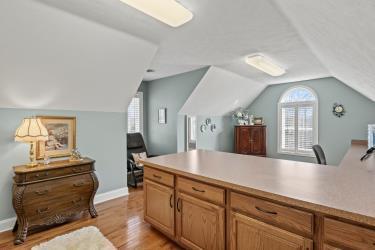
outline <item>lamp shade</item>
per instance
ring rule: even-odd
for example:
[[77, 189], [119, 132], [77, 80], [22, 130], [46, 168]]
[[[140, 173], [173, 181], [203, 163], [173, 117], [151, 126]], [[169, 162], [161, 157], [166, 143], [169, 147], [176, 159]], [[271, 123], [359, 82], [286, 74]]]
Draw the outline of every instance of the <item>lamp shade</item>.
[[47, 130], [40, 120], [41, 119], [35, 118], [26, 118], [24, 119], [23, 119], [22, 123], [16, 131], [15, 134], [15, 141], [24, 142], [29, 142], [44, 141], [48, 140], [48, 132]]

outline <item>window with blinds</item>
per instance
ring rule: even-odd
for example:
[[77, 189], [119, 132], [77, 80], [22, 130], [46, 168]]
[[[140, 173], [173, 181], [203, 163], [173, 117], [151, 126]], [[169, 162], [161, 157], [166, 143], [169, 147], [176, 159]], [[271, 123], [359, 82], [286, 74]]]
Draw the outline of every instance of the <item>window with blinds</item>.
[[279, 138], [278, 149], [279, 153], [284, 153], [296, 155], [313, 156], [312, 146], [318, 143], [317, 113], [318, 101], [316, 96], [313, 91], [306, 87], [299, 86], [288, 90], [284, 93], [280, 99], [279, 106], [279, 120], [278, 124], [279, 130]]
[[139, 92], [132, 98], [131, 102], [128, 107], [128, 133], [135, 133], [139, 132], [142, 133], [143, 131], [143, 92]]

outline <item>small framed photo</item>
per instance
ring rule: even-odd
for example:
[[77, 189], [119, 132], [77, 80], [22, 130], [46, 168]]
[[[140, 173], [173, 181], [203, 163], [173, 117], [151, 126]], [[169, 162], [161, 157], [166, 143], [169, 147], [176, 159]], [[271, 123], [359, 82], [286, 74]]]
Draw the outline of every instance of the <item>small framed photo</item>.
[[369, 125], [368, 126], [368, 148], [370, 148], [374, 146], [375, 146], [375, 124], [371, 124]]
[[161, 124], [166, 124], [167, 122], [167, 109], [165, 108], [160, 108], [158, 111], [158, 123]]
[[263, 125], [264, 121], [262, 117], [254, 117], [254, 121], [253, 119], [254, 123], [254, 125]]
[[49, 136], [47, 141], [41, 141], [37, 144], [36, 151], [37, 159], [42, 159], [46, 156], [53, 158], [70, 156], [71, 152], [76, 146], [76, 117], [46, 116], [38, 116], [38, 117], [46, 128], [48, 132]]

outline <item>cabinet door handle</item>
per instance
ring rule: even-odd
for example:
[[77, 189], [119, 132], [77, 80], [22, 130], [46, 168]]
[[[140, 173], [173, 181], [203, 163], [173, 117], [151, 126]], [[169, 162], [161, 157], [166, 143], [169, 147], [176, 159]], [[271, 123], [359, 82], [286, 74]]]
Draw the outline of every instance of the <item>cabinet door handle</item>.
[[154, 178], [162, 179], [162, 176], [161, 176], [154, 174], [153, 175]]
[[194, 187], [192, 187], [193, 190], [197, 192], [205, 193], [205, 190], [201, 190]]
[[48, 193], [49, 192], [46, 188], [46, 190], [41, 190], [35, 191], [35, 194], [40, 195], [44, 195]]
[[179, 207], [180, 201], [182, 199], [178, 198], [177, 203], [177, 211], [180, 212], [181, 212], [180, 205]]
[[255, 206], [256, 209], [261, 212], [268, 214], [277, 215], [278, 213], [274, 211], [269, 211], [261, 208], [257, 206]]
[[78, 183], [74, 183], [73, 186], [76, 187], [80, 187], [84, 185], [84, 182], [80, 182]]
[[49, 207], [45, 207], [47, 208], [38, 208], [37, 211], [38, 214], [43, 214], [49, 211]]
[[172, 197], [173, 199], [173, 194], [170, 195], [170, 201], [169, 199], [170, 204], [170, 208], [173, 208]]

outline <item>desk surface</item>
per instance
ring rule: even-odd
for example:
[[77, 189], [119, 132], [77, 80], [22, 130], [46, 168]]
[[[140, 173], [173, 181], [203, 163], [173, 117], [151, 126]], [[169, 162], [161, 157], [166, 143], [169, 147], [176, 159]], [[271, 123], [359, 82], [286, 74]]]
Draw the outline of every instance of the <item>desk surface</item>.
[[[203, 150], [197, 150], [175, 154], [161, 156], [144, 160], [143, 164], [183, 176], [189, 177], [235, 190], [261, 196], [270, 199], [335, 216], [341, 217], [370, 225], [375, 227], [375, 156], [373, 155], [364, 162], [358, 161], [366, 149], [366, 145], [354, 142], [339, 166], [327, 166], [309, 163], [228, 153]], [[373, 167], [373, 171], [368, 170]]]

